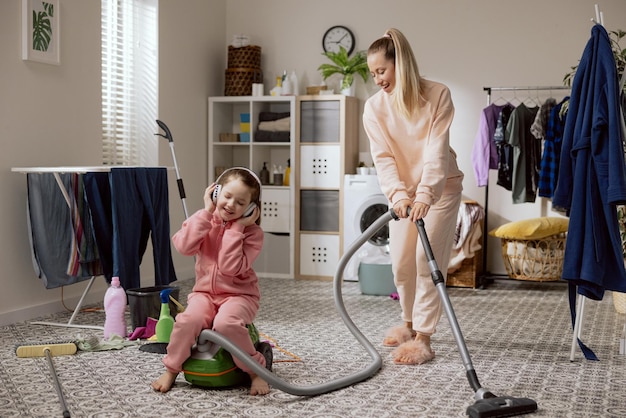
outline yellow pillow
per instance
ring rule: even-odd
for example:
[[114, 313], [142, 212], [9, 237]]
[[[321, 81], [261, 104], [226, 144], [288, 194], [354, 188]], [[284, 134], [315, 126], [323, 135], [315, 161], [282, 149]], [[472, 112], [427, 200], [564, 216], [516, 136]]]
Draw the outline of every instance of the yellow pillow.
[[512, 222], [500, 226], [490, 231], [489, 234], [496, 237], [511, 239], [522, 239], [526, 240], [539, 239], [567, 231], [568, 229], [569, 218], [559, 217], [542, 217]]

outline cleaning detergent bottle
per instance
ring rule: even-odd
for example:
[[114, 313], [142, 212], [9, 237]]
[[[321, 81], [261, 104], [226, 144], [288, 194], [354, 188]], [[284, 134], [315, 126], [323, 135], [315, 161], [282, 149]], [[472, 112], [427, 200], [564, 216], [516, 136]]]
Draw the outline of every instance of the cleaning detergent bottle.
[[283, 181], [283, 185], [285, 186], [289, 186], [290, 184], [291, 169], [290, 164], [290, 159], [288, 159], [287, 162], [287, 166], [285, 170]]
[[123, 337], [127, 337], [127, 327], [125, 317], [125, 311], [127, 303], [127, 297], [125, 291], [121, 285], [119, 277], [112, 277], [111, 284], [105, 293], [104, 302], [105, 315], [104, 334], [104, 338], [109, 339], [113, 334]]
[[172, 288], [167, 288], [160, 291], [161, 307], [160, 314], [158, 322], [157, 321], [155, 332], [158, 342], [164, 342], [169, 343], [171, 333], [173, 329], [174, 323], [174, 318], [171, 316], [169, 304], [169, 299]]

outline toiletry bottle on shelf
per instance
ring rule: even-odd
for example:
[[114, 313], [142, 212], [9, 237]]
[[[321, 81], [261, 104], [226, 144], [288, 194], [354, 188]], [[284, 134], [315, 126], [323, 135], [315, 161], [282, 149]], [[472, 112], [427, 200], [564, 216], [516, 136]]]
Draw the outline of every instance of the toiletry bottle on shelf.
[[270, 94], [272, 96], [280, 96], [282, 93], [282, 78], [281, 76], [277, 76], [276, 79], [276, 86], [271, 89]]
[[283, 184], [283, 180], [282, 167], [277, 167], [274, 163], [273, 170], [273, 185], [276, 186], [280, 186]]
[[127, 297], [125, 291], [120, 283], [119, 277], [112, 277], [111, 284], [105, 293], [104, 302], [105, 315], [104, 334], [104, 338], [108, 339], [114, 334], [123, 337], [127, 337], [127, 329], [125, 317], [125, 311], [127, 303]]
[[282, 89], [281, 94], [284, 95], [291, 95], [293, 94], [292, 89], [292, 83], [288, 75], [285, 70], [282, 81]]
[[267, 185], [271, 182], [270, 181], [269, 171], [266, 166], [266, 162], [263, 162], [263, 166], [260, 172], [260, 176], [259, 174], [260, 180], [262, 185]]
[[297, 74], [295, 70], [291, 71], [290, 80], [292, 87], [292, 94], [296, 96], [299, 95], [299, 86]]
[[174, 326], [174, 319], [171, 315], [169, 304], [169, 299], [172, 288], [167, 288], [160, 291], [161, 306], [159, 319], [156, 325], [155, 331], [156, 337], [158, 342], [164, 342], [169, 343], [170, 339], [170, 336]]
[[290, 184], [290, 175], [291, 171], [290, 164], [290, 159], [288, 159], [287, 162], [287, 166], [285, 170], [283, 181], [283, 185], [285, 186], [289, 186]]

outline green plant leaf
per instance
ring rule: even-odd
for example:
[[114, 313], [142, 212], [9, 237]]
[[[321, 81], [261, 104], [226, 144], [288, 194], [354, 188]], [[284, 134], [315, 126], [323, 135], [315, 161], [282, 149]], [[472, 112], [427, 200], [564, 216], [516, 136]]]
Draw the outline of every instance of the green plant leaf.
[[347, 51], [344, 47], [340, 46], [339, 52], [328, 51], [321, 54], [325, 56], [334, 64], [323, 63], [318, 68], [324, 81], [334, 74], [339, 74], [343, 76], [342, 89], [350, 86], [354, 79], [354, 74], [360, 75], [366, 83], [369, 73], [369, 69], [367, 65], [367, 57], [365, 51], [359, 51], [349, 58]]
[[47, 11], [48, 9], [52, 14], [53, 10], [52, 5], [48, 8], [48, 3], [44, 3], [45, 11], [41, 11], [39, 12], [33, 11], [33, 49], [40, 51], [47, 51], [49, 47], [52, 37], [52, 30], [50, 16]]

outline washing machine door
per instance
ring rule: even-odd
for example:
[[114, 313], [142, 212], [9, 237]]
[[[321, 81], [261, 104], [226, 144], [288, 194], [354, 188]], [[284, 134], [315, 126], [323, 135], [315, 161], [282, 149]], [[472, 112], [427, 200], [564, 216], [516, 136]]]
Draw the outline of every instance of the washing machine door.
[[[361, 234], [368, 228], [381, 216], [388, 212], [389, 208], [386, 203], [372, 202], [363, 209], [358, 220], [358, 226]], [[375, 246], [386, 246], [389, 242], [389, 227], [387, 223], [376, 232], [368, 241], [371, 244]]]

